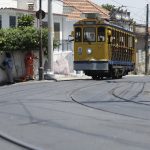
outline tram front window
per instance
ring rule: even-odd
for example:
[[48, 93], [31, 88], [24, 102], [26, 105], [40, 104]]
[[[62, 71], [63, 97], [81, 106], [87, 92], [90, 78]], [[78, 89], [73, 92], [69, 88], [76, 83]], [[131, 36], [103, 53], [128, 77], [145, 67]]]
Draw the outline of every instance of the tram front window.
[[81, 42], [82, 41], [82, 37], [81, 34], [82, 36], [81, 32], [81, 28], [79, 27], [78, 26], [75, 30], [75, 41], [77, 42]]
[[83, 36], [84, 34], [83, 41], [86, 42], [95, 42], [96, 40], [96, 32], [95, 28], [94, 28], [86, 27], [88, 28], [84, 28], [84, 32]]

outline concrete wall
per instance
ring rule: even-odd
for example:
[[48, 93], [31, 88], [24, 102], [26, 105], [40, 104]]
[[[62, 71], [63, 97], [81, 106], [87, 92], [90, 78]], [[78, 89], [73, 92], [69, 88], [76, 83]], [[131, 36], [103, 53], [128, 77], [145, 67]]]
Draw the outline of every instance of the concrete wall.
[[[140, 49], [137, 51], [136, 58], [136, 62], [137, 66], [136, 64], [136, 69], [138, 74], [144, 74], [145, 72], [145, 51]], [[150, 48], [149, 50], [149, 61], [150, 59]], [[150, 74], [150, 64], [148, 69], [149, 71]]]
[[[61, 52], [56, 51], [55, 53], [54, 51], [54, 62], [53, 60], [54, 66], [54, 73], [57, 74], [63, 74], [67, 75], [68, 74], [73, 73], [73, 55], [71, 51]], [[25, 75], [25, 66], [24, 62], [25, 54], [27, 53], [18, 52], [15, 52], [11, 53], [13, 61], [14, 66], [13, 69], [13, 75], [15, 79], [17, 79]], [[38, 77], [38, 71], [39, 63], [39, 59], [34, 59], [34, 73], [35, 77]], [[6, 74], [4, 70], [0, 69], [0, 82], [2, 82], [6, 80], [7, 79]], [[5, 53], [1, 53], [0, 56], [0, 65], [4, 59], [5, 55]], [[34, 52], [34, 55], [38, 58], [39, 55], [38, 52]], [[43, 60], [43, 67], [44, 65], [44, 64], [47, 59], [47, 57], [44, 57]]]
[[[25, 71], [24, 66], [24, 53], [20, 52], [22, 53], [18, 52], [17, 53], [15, 52], [11, 53], [11, 54], [13, 61], [13, 67], [14, 65], [13, 70], [14, 79], [15, 78], [17, 78], [23, 75], [24, 75]], [[7, 80], [6, 79], [6, 74], [4, 70], [0, 69], [0, 82], [3, 81]], [[5, 57], [5, 53], [3, 52], [1, 52], [0, 59], [0, 64], [1, 64]]]

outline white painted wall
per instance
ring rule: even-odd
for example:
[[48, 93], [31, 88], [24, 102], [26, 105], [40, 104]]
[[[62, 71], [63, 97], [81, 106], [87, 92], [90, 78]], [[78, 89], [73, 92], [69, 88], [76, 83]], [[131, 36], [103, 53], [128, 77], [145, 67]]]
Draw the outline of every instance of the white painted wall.
[[[0, 14], [2, 17], [2, 28], [9, 28], [9, 16], [17, 16], [22, 13], [23, 15], [23, 12], [18, 13], [20, 12], [13, 10], [8, 10], [2, 9], [1, 11], [0, 9]], [[66, 18], [66, 17], [62, 15], [58, 15], [54, 14], [53, 17], [54, 24], [55, 23], [59, 23], [60, 25], [60, 40], [62, 41], [64, 36], [62, 35], [67, 34], [64, 32], [68, 32], [68, 27], [66, 27], [66, 26], [70, 26], [66, 24], [68, 23], [65, 23], [65, 26], [63, 23], [65, 22]], [[37, 21], [39, 20], [35, 19], [35, 26], [38, 27], [38, 23]], [[48, 16], [47, 18], [47, 14], [46, 17], [42, 20], [46, 22], [47, 22]], [[65, 31], [64, 29], [64, 25], [65, 27]], [[65, 36], [68, 37], [68, 35]], [[53, 28], [54, 30], [54, 27]], [[70, 35], [70, 32], [69, 33]]]
[[[60, 40], [63, 40], [63, 31], [64, 33], [63, 28], [63, 23], [66, 18], [62, 15], [58, 15], [54, 14], [53, 17], [53, 22], [55, 23], [59, 23], [60, 25]], [[48, 16], [46, 15], [44, 19], [41, 21], [48, 22]], [[39, 26], [37, 21], [36, 19], [37, 28]], [[53, 28], [54, 30], [54, 25]]]
[[9, 14], [5, 13], [0, 15], [2, 15], [2, 28], [9, 28]]
[[74, 29], [74, 26], [73, 26], [76, 21], [77, 20], [69, 20], [65, 19], [64, 21], [63, 30], [63, 39], [67, 40], [69, 35], [71, 35], [71, 33]]
[[[57, 0], [53, 0], [55, 1], [52, 1], [52, 12], [55, 13], [59, 14], [63, 14], [63, 2]], [[48, 0], [42, 0], [42, 10], [45, 10], [43, 11], [48, 12]], [[39, 8], [39, 0], [37, 2], [37, 11]]]
[[6, 8], [10, 7], [13, 8], [17, 8], [17, 0], [0, 0], [0, 8], [3, 8], [8, 7]]
[[52, 6], [53, 4], [52, 8], [52, 12], [55, 13], [59, 14], [63, 14], [63, 2], [59, 1], [53, 1]]
[[36, 4], [36, 1], [38, 0], [16, 0], [18, 1], [17, 4], [17, 8], [21, 9], [25, 9], [28, 10], [28, 3], [33, 3], [34, 5], [34, 10], [38, 9], [36, 7], [37, 2]]
[[[17, 12], [13, 10], [3, 9], [1, 11], [0, 9], [0, 14], [2, 17], [2, 28], [9, 28], [9, 16], [14, 16], [18, 16]], [[17, 18], [18, 17], [16, 17], [16, 18]]]
[[[28, 7], [28, 3], [34, 3], [34, 10], [38, 10], [39, 8], [39, 0], [0, 0], [0, 8], [6, 8], [4, 7], [11, 8], [26, 9], [27, 11]], [[52, 1], [52, 11], [53, 13], [62, 14], [63, 12], [63, 2], [57, 0], [53, 0], [55, 1]], [[42, 0], [42, 9], [46, 12], [48, 12], [48, 0]]]

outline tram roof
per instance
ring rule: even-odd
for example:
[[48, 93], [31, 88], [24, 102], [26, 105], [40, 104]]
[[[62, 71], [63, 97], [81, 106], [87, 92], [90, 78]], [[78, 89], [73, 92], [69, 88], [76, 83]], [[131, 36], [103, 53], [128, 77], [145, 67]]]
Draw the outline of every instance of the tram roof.
[[[86, 24], [88, 26], [94, 26], [92, 25], [101, 26], [112, 27], [113, 28], [124, 31], [125, 32], [129, 32], [127, 33], [133, 34], [133, 31], [130, 31], [121, 26], [115, 24], [109, 23], [98, 23], [89, 25]], [[78, 22], [79, 23], [75, 23], [74, 26], [83, 26], [84, 24], [81, 24]]]

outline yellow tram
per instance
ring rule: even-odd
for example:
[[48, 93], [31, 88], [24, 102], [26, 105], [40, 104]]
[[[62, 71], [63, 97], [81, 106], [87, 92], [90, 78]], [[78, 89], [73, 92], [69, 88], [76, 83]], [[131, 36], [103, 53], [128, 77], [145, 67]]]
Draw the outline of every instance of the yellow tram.
[[74, 26], [74, 69], [78, 71], [83, 70], [86, 75], [90, 76], [94, 79], [97, 79], [105, 77], [120, 78], [124, 75], [128, 74], [128, 72], [133, 71], [135, 67], [135, 54], [136, 56], [135, 47], [135, 36], [132, 32], [125, 29], [119, 26], [111, 24], [112, 23], [105, 23], [96, 18], [86, 18], [75, 23]]

